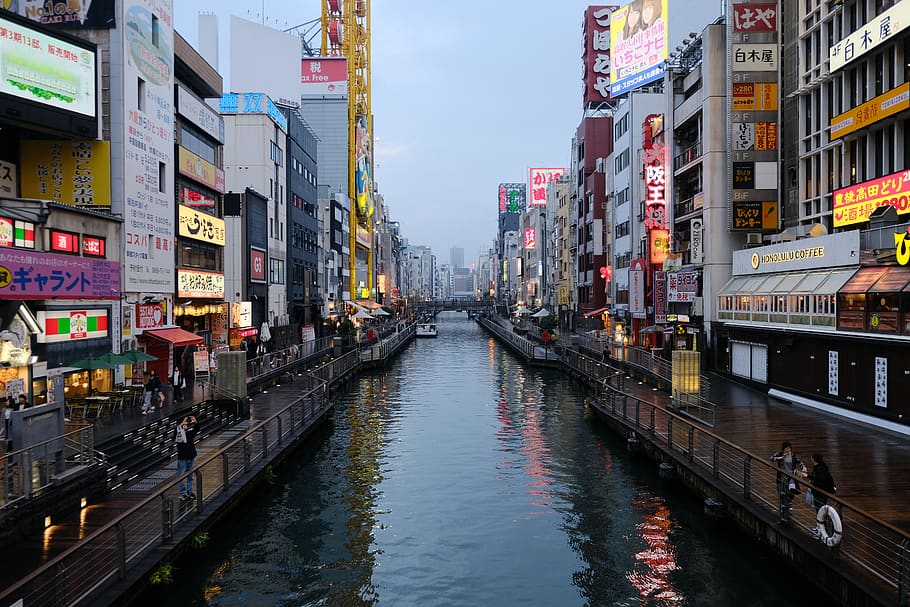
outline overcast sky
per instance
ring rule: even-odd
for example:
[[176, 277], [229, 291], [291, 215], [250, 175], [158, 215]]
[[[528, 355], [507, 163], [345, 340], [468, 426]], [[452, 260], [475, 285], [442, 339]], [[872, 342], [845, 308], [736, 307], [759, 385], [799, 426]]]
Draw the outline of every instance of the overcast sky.
[[[582, 17], [589, 3], [578, 0], [464, 0], [456, 2], [421, 2], [390, 0], [371, 2], [372, 52], [372, 101], [375, 134], [375, 182], [409, 243], [431, 246], [439, 263], [448, 263], [450, 247], [463, 247], [468, 264], [495, 239], [498, 207], [497, 187], [500, 182], [527, 182], [528, 168], [568, 166], [571, 138], [582, 117]], [[262, 22], [283, 29], [320, 17], [320, 0], [175, 0], [175, 28], [195, 47], [198, 41], [198, 12], [206, 11], [218, 14], [223, 45], [231, 14]], [[674, 47], [692, 31], [698, 32], [721, 14], [721, 0], [669, 0], [670, 46]], [[228, 66], [220, 66], [228, 88]], [[222, 63], [229, 56], [222, 50]]]

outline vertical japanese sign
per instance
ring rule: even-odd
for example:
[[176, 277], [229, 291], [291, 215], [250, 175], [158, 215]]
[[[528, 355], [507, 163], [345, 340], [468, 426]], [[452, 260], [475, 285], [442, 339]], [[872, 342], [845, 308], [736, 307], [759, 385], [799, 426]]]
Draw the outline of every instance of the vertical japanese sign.
[[596, 107], [599, 103], [611, 100], [610, 89], [610, 28], [613, 14], [620, 6], [588, 6], [585, 12], [583, 27], [584, 45], [582, 59], [584, 67], [584, 107]]
[[532, 249], [536, 248], [536, 228], [532, 227], [526, 227], [524, 230], [524, 249]]
[[526, 207], [526, 188], [525, 184], [517, 183], [500, 183], [498, 190], [498, 203], [499, 213], [520, 213], [524, 211]]
[[620, 96], [656, 80], [663, 78], [666, 68], [668, 41], [668, 0], [634, 0], [614, 13], [610, 31], [611, 45], [610, 65], [611, 95], [615, 97]]
[[174, 122], [173, 17], [171, 0], [125, 0], [121, 28], [123, 49], [124, 149], [123, 165], [124, 211], [124, 247], [125, 291], [173, 292], [175, 285], [175, 265], [172, 245], [175, 235], [174, 168], [173, 126]]
[[780, 60], [779, 25], [780, 8], [778, 2], [767, 0], [728, 0], [727, 14], [732, 16], [727, 22], [732, 91], [728, 132], [732, 147], [728, 162], [731, 196], [730, 228], [735, 231], [764, 232], [779, 230], [779, 140], [778, 136], [779, 114], [779, 82]]
[[529, 187], [530, 197], [529, 206], [546, 206], [547, 202], [547, 185], [550, 181], [554, 181], [566, 173], [566, 168], [531, 168], [529, 171]]
[[111, 203], [110, 188], [110, 143], [103, 141], [59, 141], [23, 140], [20, 145], [21, 161], [21, 184], [23, 197], [50, 200], [64, 204], [94, 207], [109, 207]]

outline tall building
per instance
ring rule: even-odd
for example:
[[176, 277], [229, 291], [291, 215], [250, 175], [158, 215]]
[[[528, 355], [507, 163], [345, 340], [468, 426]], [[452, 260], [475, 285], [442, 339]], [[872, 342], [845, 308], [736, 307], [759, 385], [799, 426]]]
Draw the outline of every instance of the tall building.
[[460, 247], [452, 247], [450, 250], [450, 265], [454, 268], [464, 268], [464, 249]]

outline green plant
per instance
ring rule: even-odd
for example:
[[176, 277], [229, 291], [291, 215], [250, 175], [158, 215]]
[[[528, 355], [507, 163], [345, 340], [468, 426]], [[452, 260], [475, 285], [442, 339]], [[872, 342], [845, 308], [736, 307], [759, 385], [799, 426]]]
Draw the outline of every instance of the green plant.
[[541, 329], [552, 330], [558, 326], [558, 322], [555, 316], [551, 315], [546, 316], [539, 319], [539, 326]]
[[159, 565], [151, 575], [149, 580], [152, 585], [162, 585], [171, 584], [173, 581], [173, 567], [171, 563], [166, 562]]
[[339, 334], [345, 337], [349, 337], [355, 334], [356, 328], [353, 322], [349, 319], [345, 319], [338, 324], [338, 330]]
[[195, 534], [192, 539], [191, 544], [194, 549], [200, 550], [206, 547], [209, 541], [209, 534], [203, 531]]

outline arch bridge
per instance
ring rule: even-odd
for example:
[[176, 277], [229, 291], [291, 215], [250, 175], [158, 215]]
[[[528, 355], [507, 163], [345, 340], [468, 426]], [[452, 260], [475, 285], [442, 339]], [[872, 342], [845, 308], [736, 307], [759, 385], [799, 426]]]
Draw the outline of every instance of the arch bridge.
[[472, 297], [456, 297], [454, 298], [448, 298], [419, 301], [412, 304], [412, 308], [417, 315], [426, 316], [434, 316], [440, 312], [445, 311], [451, 311], [466, 312], [470, 315], [481, 313], [488, 313], [492, 314], [494, 310], [494, 302], [491, 300], [479, 300]]

